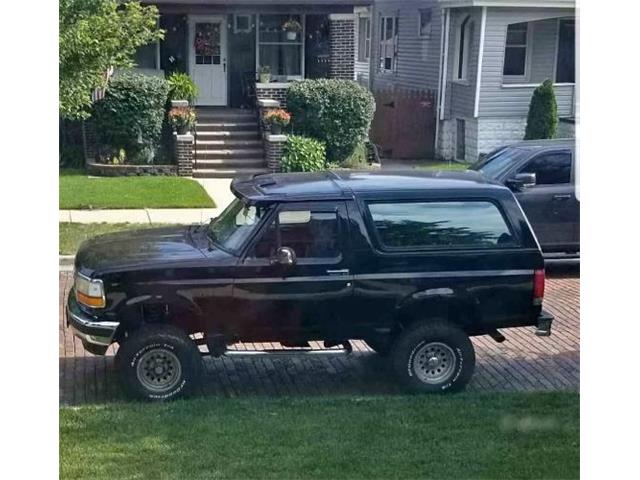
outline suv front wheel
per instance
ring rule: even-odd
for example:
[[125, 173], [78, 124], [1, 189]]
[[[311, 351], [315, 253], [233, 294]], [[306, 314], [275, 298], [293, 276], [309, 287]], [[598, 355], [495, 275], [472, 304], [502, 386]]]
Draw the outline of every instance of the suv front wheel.
[[201, 355], [195, 343], [181, 330], [169, 325], [149, 325], [141, 328], [121, 344], [116, 354], [115, 365], [124, 388], [130, 396], [142, 399], [156, 401], [168, 400], [191, 393], [199, 383], [203, 366]]
[[441, 321], [417, 324], [402, 332], [394, 344], [391, 354], [391, 361], [394, 372], [399, 376], [400, 380], [412, 390], [419, 392], [453, 392], [462, 390], [470, 380], [475, 367], [475, 352], [472, 344], [467, 334], [460, 329], [448, 323]]

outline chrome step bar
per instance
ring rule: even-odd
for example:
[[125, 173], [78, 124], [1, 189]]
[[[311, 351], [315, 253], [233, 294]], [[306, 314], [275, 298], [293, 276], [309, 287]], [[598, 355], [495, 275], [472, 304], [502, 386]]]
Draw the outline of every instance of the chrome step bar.
[[347, 348], [333, 349], [321, 349], [299, 348], [301, 349], [273, 350], [228, 350], [222, 355], [227, 356], [287, 356], [303, 354], [304, 355], [326, 355], [349, 354], [352, 350]]

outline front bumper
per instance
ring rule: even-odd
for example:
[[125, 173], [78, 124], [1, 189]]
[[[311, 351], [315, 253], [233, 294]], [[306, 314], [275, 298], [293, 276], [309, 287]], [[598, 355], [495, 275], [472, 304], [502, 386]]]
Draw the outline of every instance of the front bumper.
[[551, 336], [551, 329], [554, 318], [548, 311], [542, 310], [537, 318], [535, 335], [540, 336]]
[[90, 345], [100, 347], [104, 347], [105, 350], [113, 341], [114, 336], [119, 325], [119, 322], [107, 321], [102, 321], [89, 315], [81, 309], [76, 300], [73, 288], [69, 294], [66, 308], [67, 324], [72, 330], [75, 336], [81, 339], [84, 345]]

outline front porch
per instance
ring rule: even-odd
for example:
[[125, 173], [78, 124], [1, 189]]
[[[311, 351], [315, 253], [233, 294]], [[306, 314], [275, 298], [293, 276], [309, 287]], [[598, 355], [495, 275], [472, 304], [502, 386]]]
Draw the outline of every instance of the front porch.
[[176, 71], [188, 73], [199, 87], [198, 106], [225, 106], [235, 108], [254, 108], [257, 98], [273, 98], [283, 103], [289, 82], [307, 78], [331, 78], [354, 79], [354, 6], [371, 3], [370, 0], [355, 0], [351, 2], [298, 0], [294, 3], [284, 0], [277, 3], [262, 1], [228, 1], [210, 0], [202, 2], [151, 0], [144, 3], [156, 4], [160, 12], [160, 26], [166, 31], [164, 40], [140, 49], [136, 58], [137, 69], [149, 74], [168, 75]]

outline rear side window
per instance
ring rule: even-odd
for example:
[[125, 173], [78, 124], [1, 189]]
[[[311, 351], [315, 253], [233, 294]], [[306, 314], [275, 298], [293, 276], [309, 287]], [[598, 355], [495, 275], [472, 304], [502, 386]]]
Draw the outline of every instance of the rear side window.
[[462, 248], [486, 248], [515, 246], [515, 241], [505, 220], [497, 206], [488, 201], [446, 201], [438, 202], [369, 203], [368, 207], [379, 239], [384, 249]]

